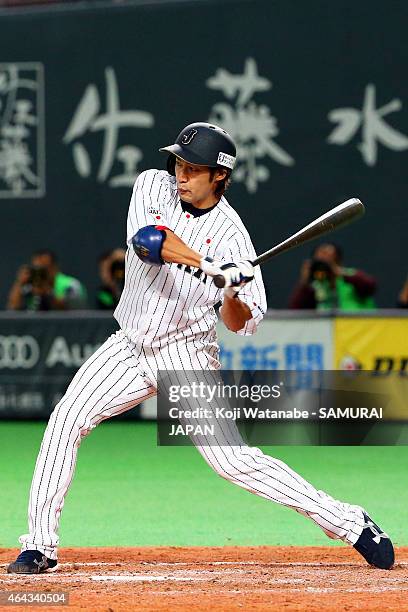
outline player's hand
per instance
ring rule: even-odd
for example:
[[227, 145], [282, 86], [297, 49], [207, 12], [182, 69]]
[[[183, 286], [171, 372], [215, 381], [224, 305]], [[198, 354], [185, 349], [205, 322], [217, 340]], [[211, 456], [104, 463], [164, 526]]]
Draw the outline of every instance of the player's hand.
[[254, 278], [254, 268], [251, 261], [247, 260], [242, 260], [238, 262], [233, 262], [221, 265], [221, 272], [225, 279], [225, 288], [232, 287], [240, 287], [249, 282]]
[[224, 296], [231, 298], [235, 298], [238, 297], [238, 292], [244, 285], [252, 280], [254, 276], [254, 269], [251, 261], [247, 260], [243, 260], [236, 263], [225, 264], [221, 267], [222, 273], [226, 281], [224, 289]]
[[200, 263], [200, 267], [204, 272], [210, 276], [222, 275], [225, 280], [224, 289], [234, 288], [236, 293], [243, 285], [251, 281], [254, 277], [254, 269], [251, 261], [247, 260], [242, 260], [238, 262], [231, 262], [223, 264], [221, 262], [215, 261], [208, 257], [202, 259]]
[[208, 257], [203, 257], [200, 261], [200, 268], [203, 272], [209, 276], [213, 277], [217, 275], [222, 274], [221, 265], [222, 267], [222, 262], [213, 259], [207, 256]]

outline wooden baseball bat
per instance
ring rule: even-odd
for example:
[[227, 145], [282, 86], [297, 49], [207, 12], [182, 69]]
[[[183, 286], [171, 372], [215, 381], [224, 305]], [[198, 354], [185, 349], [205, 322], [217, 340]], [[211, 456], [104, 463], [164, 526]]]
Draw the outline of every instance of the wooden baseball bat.
[[[273, 247], [259, 256], [252, 262], [254, 266], [262, 264], [279, 254], [288, 251], [313, 239], [318, 238], [347, 225], [361, 217], [366, 212], [363, 204], [358, 198], [352, 198], [335, 207], [330, 210], [316, 219], [282, 242]], [[214, 284], [219, 288], [225, 287], [225, 279], [223, 275], [214, 275]]]

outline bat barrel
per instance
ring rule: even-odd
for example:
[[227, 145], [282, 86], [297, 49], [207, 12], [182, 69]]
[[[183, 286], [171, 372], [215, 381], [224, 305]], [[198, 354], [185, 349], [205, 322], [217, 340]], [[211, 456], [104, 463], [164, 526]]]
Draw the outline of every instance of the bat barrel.
[[352, 198], [330, 210], [291, 236], [268, 251], [256, 258], [253, 264], [258, 265], [263, 263], [275, 256], [307, 242], [315, 238], [321, 237], [354, 221], [363, 215], [365, 211], [363, 203], [358, 198]]
[[[363, 215], [365, 211], [365, 207], [359, 199], [355, 198], [351, 198], [322, 215], [285, 240], [259, 256], [252, 262], [254, 266], [265, 262], [277, 255], [316, 238], [321, 237], [354, 221]], [[224, 288], [225, 284], [225, 279], [221, 274], [214, 276], [214, 284], [219, 288]]]

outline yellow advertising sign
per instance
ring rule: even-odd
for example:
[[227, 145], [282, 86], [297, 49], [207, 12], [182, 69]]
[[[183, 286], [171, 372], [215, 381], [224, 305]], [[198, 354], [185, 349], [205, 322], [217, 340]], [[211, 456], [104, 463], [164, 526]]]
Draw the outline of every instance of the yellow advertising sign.
[[337, 318], [334, 322], [334, 369], [339, 370], [361, 370], [372, 371], [372, 377], [370, 381], [365, 380], [371, 393], [377, 393], [379, 398], [383, 394], [390, 418], [401, 421], [408, 420], [407, 404], [406, 400], [408, 393], [408, 318]]
[[394, 371], [408, 374], [408, 318], [379, 318], [337, 318], [334, 322], [334, 369], [350, 370], [355, 369], [372, 370], [384, 373]]

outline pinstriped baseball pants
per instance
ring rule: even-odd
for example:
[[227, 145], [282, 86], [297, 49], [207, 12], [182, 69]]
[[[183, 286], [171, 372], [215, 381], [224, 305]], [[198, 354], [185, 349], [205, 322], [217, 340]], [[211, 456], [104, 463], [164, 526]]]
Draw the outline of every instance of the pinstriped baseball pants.
[[[134, 407], [139, 403], [156, 394], [156, 383], [148, 373], [152, 371], [151, 366], [145, 360], [135, 356], [131, 345], [123, 331], [119, 331], [108, 339], [87, 361], [75, 375], [64, 396], [54, 409], [45, 432], [37, 459], [30, 492], [28, 513], [29, 523], [29, 533], [21, 536], [22, 550], [37, 549], [51, 559], [57, 559], [59, 521], [65, 498], [74, 474], [78, 449], [82, 439], [101, 422]], [[239, 437], [238, 431], [233, 432], [233, 438], [238, 442], [231, 445], [231, 436], [220, 428], [220, 446], [196, 445], [197, 449], [211, 468], [224, 478], [253, 493], [293, 509], [310, 518], [332, 538], [341, 539], [352, 544], [356, 542], [363, 528], [364, 519], [361, 507], [341, 502], [316, 489], [281, 461], [264, 454], [260, 449], [247, 446]], [[193, 363], [200, 370], [200, 364]]]

